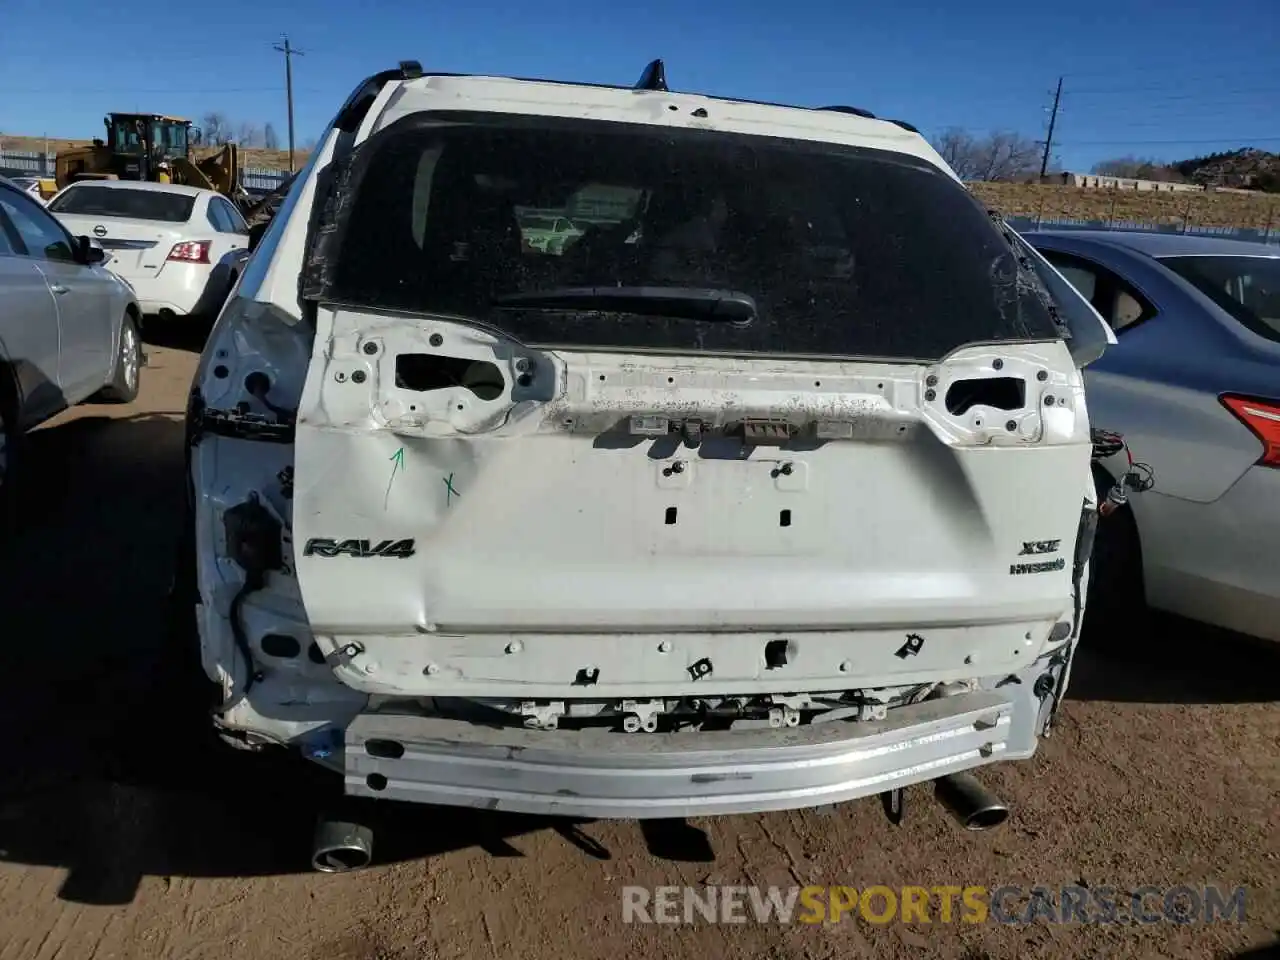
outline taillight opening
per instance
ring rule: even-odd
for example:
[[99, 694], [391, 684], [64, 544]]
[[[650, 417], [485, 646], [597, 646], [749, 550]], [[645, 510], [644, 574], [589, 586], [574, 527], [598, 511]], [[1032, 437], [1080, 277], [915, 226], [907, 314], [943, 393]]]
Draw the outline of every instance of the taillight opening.
[[185, 241], [174, 245], [167, 257], [168, 261], [204, 264], [210, 264], [209, 255], [210, 243], [206, 241]]
[[1220, 399], [1224, 406], [1255, 434], [1263, 445], [1263, 452], [1257, 464], [1270, 467], [1280, 467], [1280, 401], [1257, 398], [1235, 394], [1223, 394]]

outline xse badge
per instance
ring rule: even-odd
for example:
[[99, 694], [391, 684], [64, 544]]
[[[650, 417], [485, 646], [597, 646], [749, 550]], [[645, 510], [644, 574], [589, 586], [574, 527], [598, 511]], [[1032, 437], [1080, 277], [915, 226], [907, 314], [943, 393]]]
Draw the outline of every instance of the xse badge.
[[[1065, 558], [1060, 557], [1056, 559], [1033, 562], [1013, 563], [1010, 567], [1009, 575], [1023, 575], [1059, 571], [1065, 569]], [[1024, 541], [1019, 553], [1019, 557], [1036, 556], [1042, 556], [1059, 552], [1061, 539], [1046, 540]]]

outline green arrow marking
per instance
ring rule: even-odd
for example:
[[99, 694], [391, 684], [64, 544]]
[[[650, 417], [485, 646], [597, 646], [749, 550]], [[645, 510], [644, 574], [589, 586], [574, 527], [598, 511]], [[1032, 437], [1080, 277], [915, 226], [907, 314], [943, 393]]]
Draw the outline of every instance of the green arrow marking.
[[393, 461], [393, 466], [384, 497], [384, 511], [387, 509], [391, 487], [396, 475], [404, 469], [404, 449], [402, 446], [388, 459]]

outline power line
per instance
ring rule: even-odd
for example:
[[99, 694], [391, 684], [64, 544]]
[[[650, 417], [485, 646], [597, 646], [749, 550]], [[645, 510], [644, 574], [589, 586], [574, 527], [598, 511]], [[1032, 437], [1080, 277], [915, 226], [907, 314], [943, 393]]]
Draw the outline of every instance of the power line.
[[[1245, 88], [1201, 90], [1193, 93], [1177, 93], [1143, 99], [1147, 101], [1180, 100], [1197, 99], [1206, 96], [1241, 95], [1245, 94], [1274, 95], [1280, 92], [1280, 87], [1249, 87]], [[1074, 97], [1085, 96], [1103, 96], [1108, 97], [1155, 91], [1163, 91], [1170, 88], [1166, 85], [1150, 87], [1132, 87], [1072, 89], [1069, 94]]]
[[1157, 73], [1163, 70], [1177, 71], [1179, 80], [1193, 81], [1238, 80], [1248, 76], [1248, 66], [1259, 66], [1268, 80], [1274, 79], [1274, 72], [1268, 63], [1263, 61], [1252, 64], [1246, 63], [1234, 68], [1228, 72], [1208, 74], [1184, 74], [1181, 70], [1186, 61], [1176, 60], [1169, 64], [1159, 66], [1150, 64], [1127, 64], [1122, 68], [1100, 71], [1086, 71], [1066, 70], [1064, 76], [1070, 80], [1101, 78], [1105, 80], [1114, 79], [1117, 74], [1148, 73]]
[[1107, 140], [1085, 140], [1060, 142], [1058, 146], [1108, 146], [1120, 144], [1143, 145], [1208, 145], [1228, 143], [1238, 143], [1250, 144], [1276, 142], [1280, 142], [1280, 137], [1235, 136], [1206, 139], [1163, 139], [1141, 140], [1125, 139]]

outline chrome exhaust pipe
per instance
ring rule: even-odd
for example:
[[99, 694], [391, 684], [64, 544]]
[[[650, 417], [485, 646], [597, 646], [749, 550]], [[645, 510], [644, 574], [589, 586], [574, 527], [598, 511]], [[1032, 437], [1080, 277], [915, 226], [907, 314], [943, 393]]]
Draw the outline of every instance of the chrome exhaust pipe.
[[372, 859], [373, 833], [368, 827], [350, 822], [321, 818], [317, 826], [313, 840], [312, 855], [312, 865], [315, 870], [326, 873], [343, 873], [361, 869], [368, 866]]
[[971, 774], [962, 772], [935, 779], [935, 797], [967, 831], [982, 831], [1001, 825], [1009, 815], [1009, 807], [989, 791]]

